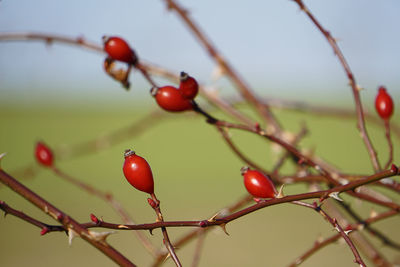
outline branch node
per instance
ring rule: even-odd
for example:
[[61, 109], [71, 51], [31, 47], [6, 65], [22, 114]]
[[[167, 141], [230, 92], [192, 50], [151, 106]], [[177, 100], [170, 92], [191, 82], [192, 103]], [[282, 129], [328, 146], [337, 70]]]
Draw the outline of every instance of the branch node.
[[[399, 174], [399, 168], [394, 164], [392, 164], [391, 166], [391, 170], [390, 168], [391, 172], [392, 172], [397, 175]], [[1, 160], [1, 156], [0, 154], [0, 158]]]
[[49, 228], [45, 226], [45, 227], [42, 228], [40, 234], [41, 235], [43, 236], [44, 235], [48, 233], [49, 231], [50, 233], [50, 229]]

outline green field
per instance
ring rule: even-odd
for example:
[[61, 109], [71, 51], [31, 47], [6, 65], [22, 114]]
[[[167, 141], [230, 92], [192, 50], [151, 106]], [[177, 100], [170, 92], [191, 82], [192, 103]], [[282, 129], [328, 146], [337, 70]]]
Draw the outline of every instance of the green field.
[[[182, 114], [162, 114], [159, 119], [149, 119], [141, 125], [148, 129], [133, 131], [130, 137], [107, 147], [107, 142], [103, 142], [99, 152], [69, 157], [64, 149], [57, 164], [61, 170], [98, 188], [110, 192], [121, 202], [138, 223], [154, 222], [156, 217], [146, 201], [147, 195], [132, 188], [126, 181], [122, 173], [123, 151], [127, 148], [133, 149], [148, 160], [153, 170], [156, 191], [166, 220], [183, 220], [206, 219], [222, 208], [234, 202], [246, 194], [239, 169], [244, 165], [231, 151], [213, 127], [204, 123], [203, 118], [190, 113]], [[2, 110], [0, 114], [0, 152], [8, 153], [1, 163], [2, 168], [13, 175], [33, 190], [80, 222], [88, 222], [90, 212], [107, 221], [121, 223], [120, 219], [107, 204], [55, 176], [50, 170], [40, 168], [34, 161], [33, 150], [36, 141], [41, 140], [58, 149], [104, 136], [131, 125], [147, 115], [151, 107], [134, 110], [90, 109], [86, 110], [46, 109], [34, 108], [30, 109], [10, 108]], [[239, 219], [227, 225], [228, 237], [218, 227], [207, 234], [199, 266], [285, 266], [310, 247], [319, 236], [329, 237], [335, 233], [331, 226], [312, 210], [288, 204], [268, 208]], [[40, 229], [30, 225], [12, 216], [0, 217], [0, 265], [9, 267], [24, 266], [114, 266], [110, 260], [80, 238], [74, 239], [71, 248], [68, 244], [68, 237], [63, 233], [52, 233], [40, 237]], [[314, 150], [317, 155], [330, 162], [347, 173], [368, 174], [372, 172], [370, 161], [353, 120], [337, 119], [285, 111], [276, 112], [285, 128], [297, 132], [304, 121], [311, 132], [302, 143], [302, 147]], [[250, 158], [269, 169], [279, 157], [262, 138], [246, 133], [231, 131], [233, 139]], [[305, 262], [302, 266], [355, 266], [353, 255], [342, 241], [325, 248]], [[121, 231], [107, 239], [138, 266], [149, 266], [152, 258], [130, 232]], [[7, 188], [0, 186], [0, 198], [11, 206], [47, 223], [55, 223], [52, 219]], [[387, 146], [382, 128], [368, 126], [369, 130], [383, 162], [387, 159]], [[398, 217], [376, 224], [381, 230], [395, 240], [400, 240]], [[176, 250], [185, 267], [190, 266], [194, 253], [196, 242]], [[369, 238], [391, 260], [398, 259], [400, 254], [391, 248], [385, 247], [376, 238]], [[353, 201], [353, 205], [366, 217], [372, 205]], [[285, 190], [286, 194], [300, 193], [309, 190], [303, 185], [289, 186]], [[162, 246], [160, 231], [154, 231], [154, 235], [144, 232], [158, 248]], [[170, 229], [170, 236], [173, 241], [187, 232], [187, 228]], [[33, 166], [37, 173], [34, 177], [22, 172], [26, 166]], [[289, 173], [294, 167], [287, 164], [283, 171]], [[395, 160], [399, 161], [399, 151], [395, 149]], [[164, 266], [175, 266], [169, 259]], [[399, 141], [395, 139], [395, 148], [399, 148]], [[221, 114], [210, 111], [217, 116]]]

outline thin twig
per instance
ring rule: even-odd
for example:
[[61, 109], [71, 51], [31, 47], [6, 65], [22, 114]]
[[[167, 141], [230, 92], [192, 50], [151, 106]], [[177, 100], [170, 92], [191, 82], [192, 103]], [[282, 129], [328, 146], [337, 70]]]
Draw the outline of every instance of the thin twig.
[[[52, 171], [59, 177], [78, 187], [86, 192], [95, 196], [99, 198], [108, 203], [121, 218], [125, 224], [135, 224], [135, 222], [130, 216], [120, 203], [115, 199], [111, 193], [107, 193], [100, 190], [96, 188], [89, 184], [83, 182], [65, 173], [56, 167], [52, 167]], [[156, 250], [153, 245], [148, 238], [139, 232], [135, 232], [136, 237], [140, 240], [142, 244], [149, 253], [154, 257], [156, 257]]]
[[[182, 266], [178, 257], [176, 254], [175, 249], [170, 240], [168, 234], [166, 227], [162, 226], [161, 227], [162, 233], [164, 238], [163, 240], [164, 244], [167, 249], [170, 255], [177, 267], [181, 267]], [[154, 193], [152, 193], [151, 196], [152, 200], [154, 201], [155, 205], [153, 208], [156, 213], [158, 222], [163, 223], [164, 221], [162, 213], [160, 207], [160, 201], [159, 201]]]
[[240, 92], [244, 99], [254, 106], [260, 115], [271, 125], [273, 130], [277, 133], [281, 132], [281, 128], [277, 120], [269, 108], [263, 105], [244, 81], [228, 62], [215, 47], [212, 43], [206, 36], [200, 28], [189, 15], [187, 11], [176, 2], [178, 1], [170, 0], [164, 0], [167, 5], [168, 10], [174, 10], [180, 17], [190, 30], [204, 47], [212, 59], [214, 59], [217, 63], [236, 86]]
[[349, 80], [350, 86], [351, 86], [354, 98], [356, 110], [358, 121], [357, 126], [360, 132], [362, 138], [366, 146], [368, 151], [375, 171], [381, 170], [376, 151], [370, 139], [367, 131], [365, 125], [365, 121], [362, 104], [359, 91], [360, 91], [360, 87], [357, 84], [354, 76], [349, 65], [340, 49], [335, 40], [330, 33], [330, 32], [325, 29], [316, 18], [309, 10], [305, 5], [302, 0], [292, 0], [299, 5], [300, 9], [306, 13], [306, 14], [318, 29], [325, 37], [332, 48], [335, 54], [338, 58]]
[[345, 240], [352, 252], [355, 258], [355, 263], [359, 264], [360, 266], [365, 267], [366, 265], [363, 261], [357, 249], [350, 238], [349, 237], [347, 232], [345, 232], [341, 225], [338, 222], [336, 218], [333, 218], [326, 213], [321, 207], [315, 203], [313, 204], [309, 204], [304, 202], [298, 201], [296, 201], [292, 203], [305, 207], [310, 208], [314, 210], [323, 216], [339, 233], [341, 237]]
[[42, 232], [42, 235], [48, 232], [55, 231], [68, 231], [62, 226], [50, 225], [35, 219], [32, 217], [26, 214], [21, 211], [16, 210], [12, 208], [3, 201], [0, 201], [0, 209], [4, 211], [5, 212], [4, 217], [5, 215], [10, 214], [23, 220], [31, 224], [40, 228], [46, 232]]
[[193, 259], [191, 267], [196, 267], [198, 266], [200, 261], [200, 257], [202, 250], [204, 246], [205, 234], [206, 234], [204, 230], [200, 230], [199, 232], [198, 230], [198, 238], [197, 243], [196, 245]]
[[[287, 150], [280, 158], [273, 168], [271, 172], [272, 172], [272, 176], [277, 176], [278, 174], [279, 169], [281, 168], [286, 160], [291, 154]], [[308, 132], [307, 128], [306, 127], [302, 127], [300, 131], [295, 137], [293, 141], [292, 140], [291, 145], [296, 146], [301, 140]]]
[[71, 217], [23, 185], [3, 170], [0, 168], [0, 181], [7, 186], [36, 206], [44, 212], [62, 224], [68, 231], [71, 239], [73, 235], [77, 235], [101, 251], [102, 253], [121, 266], [136, 266], [103, 239], [99, 239], [93, 234]]
[[217, 125], [216, 127], [221, 134], [221, 135], [233, 152], [245, 163], [249, 166], [251, 167], [259, 170], [266, 174], [270, 174], [269, 173], [268, 171], [249, 159], [249, 158], [244, 155], [236, 146], [231, 139], [226, 129], [221, 127]]
[[[299, 265], [305, 261], [308, 258], [324, 247], [336, 241], [341, 237], [341, 233], [337, 233], [321, 241], [317, 240], [310, 249], [309, 249], [300, 256], [293, 262], [287, 267], [294, 267]], [[371, 217], [365, 220], [361, 223], [351, 224], [346, 227], [346, 231], [349, 231], [349, 234], [351, 234], [355, 231], [361, 230], [363, 229], [365, 225], [369, 225], [373, 223], [390, 217], [398, 214], [398, 212], [394, 210], [389, 210], [391, 211], [384, 212], [380, 214], [373, 217]]]
[[[400, 249], [400, 244], [397, 243], [391, 240], [385, 235], [379, 231], [369, 225], [369, 223], [363, 220], [362, 219], [350, 206], [344, 202], [339, 202], [338, 204], [344, 208], [347, 212], [352, 217], [356, 220], [358, 224], [362, 225], [372, 236], [374, 236], [380, 240], [386, 245], [395, 249]], [[390, 213], [391, 214], [396, 211], [391, 210]]]
[[391, 137], [390, 121], [387, 119], [388, 120], [384, 120], [385, 130], [385, 135], [388, 143], [389, 151], [389, 157], [387, 163], [386, 163], [384, 168], [387, 169], [392, 164], [393, 158], [393, 145]]
[[[305, 200], [310, 199], [318, 199], [322, 202], [329, 197], [338, 198], [338, 194], [341, 193], [350, 191], [360, 186], [372, 183], [383, 178], [400, 174], [391, 170], [379, 172], [364, 179], [354, 181], [345, 185], [334, 187], [330, 189], [292, 195], [284, 196], [277, 198], [262, 200], [248, 207], [227, 215], [222, 215], [218, 214], [209, 219], [192, 221], [161, 221], [162, 217], [157, 223], [152, 223], [133, 225], [125, 225], [109, 223], [104, 221], [99, 222], [98, 226], [104, 228], [120, 230], [153, 230], [158, 228], [177, 227], [195, 227], [204, 228], [212, 226], [223, 226], [230, 222], [261, 209], [279, 204]], [[396, 212], [399, 212], [400, 206], [397, 206]]]
[[295, 261], [288, 265], [288, 267], [294, 267], [298, 266], [311, 256], [321, 249], [330, 244], [338, 240], [341, 236], [341, 235], [342, 234], [338, 233], [334, 235], [321, 241], [315, 241], [313, 246], [295, 260]]
[[[216, 213], [216, 214], [220, 215], [221, 214], [230, 213], [236, 211], [240, 209], [250, 202], [253, 198], [249, 195], [246, 195], [233, 203], [233, 204], [223, 209]], [[199, 231], [203, 231], [205, 235], [211, 228], [201, 228], [199, 229], [194, 229], [190, 231], [177, 240], [176, 240], [175, 244], [178, 248], [183, 246], [197, 237], [199, 233]], [[167, 254], [164, 252], [160, 252], [159, 256], [155, 259], [154, 263], [150, 266], [156, 267], [160, 265], [163, 261]], [[215, 215], [211, 216], [215, 218]]]

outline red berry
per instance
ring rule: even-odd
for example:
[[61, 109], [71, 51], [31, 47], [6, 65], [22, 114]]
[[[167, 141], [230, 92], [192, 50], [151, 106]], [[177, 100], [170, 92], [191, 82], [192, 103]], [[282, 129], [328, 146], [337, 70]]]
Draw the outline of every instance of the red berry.
[[172, 86], [165, 86], [157, 89], [154, 93], [155, 98], [157, 102], [160, 107], [167, 111], [173, 112], [177, 112], [184, 111], [192, 109], [193, 105], [189, 99], [185, 99], [181, 93], [178, 89]]
[[36, 145], [35, 154], [36, 160], [41, 164], [47, 167], [49, 167], [53, 166], [54, 157], [52, 152], [50, 148], [48, 146], [41, 142], [38, 142]]
[[137, 57], [135, 53], [124, 39], [117, 37], [114, 36], [110, 37], [103, 36], [104, 48], [104, 50], [112, 59], [128, 63], [129, 64], [133, 64], [133, 65], [137, 63]]
[[152, 172], [150, 166], [145, 159], [135, 154], [135, 152], [131, 150], [126, 150], [124, 155], [125, 159], [123, 166], [123, 172], [126, 178], [130, 184], [134, 187], [139, 190], [150, 194], [154, 194], [154, 184]]
[[380, 86], [375, 101], [375, 107], [377, 112], [382, 119], [387, 120], [392, 116], [394, 108], [393, 101], [391, 97], [387, 92], [385, 87], [384, 86]]
[[253, 196], [257, 198], [274, 198], [276, 193], [276, 189], [275, 189], [274, 185], [270, 179], [262, 173], [256, 170], [251, 170], [247, 167], [243, 167], [241, 171], [242, 171], [242, 175], [244, 176], [244, 184], [248, 192]]
[[195, 98], [199, 90], [199, 87], [197, 82], [194, 78], [190, 76], [186, 73], [185, 72], [181, 72], [180, 78], [180, 82], [179, 89], [181, 92], [184, 98], [189, 99], [191, 100]]

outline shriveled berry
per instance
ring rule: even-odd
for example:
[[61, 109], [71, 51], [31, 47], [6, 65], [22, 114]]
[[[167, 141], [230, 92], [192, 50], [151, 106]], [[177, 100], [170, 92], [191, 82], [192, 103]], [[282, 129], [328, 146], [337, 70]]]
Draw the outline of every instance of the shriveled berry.
[[112, 59], [128, 63], [129, 64], [135, 65], [137, 62], [137, 57], [135, 53], [125, 40], [119, 37], [114, 36], [108, 37], [103, 35], [104, 50], [109, 56]]
[[174, 112], [179, 112], [188, 110], [192, 109], [193, 105], [189, 99], [184, 98], [180, 91], [176, 88], [172, 86], [165, 86], [159, 88], [154, 92], [154, 96], [156, 100], [158, 105], [163, 109], [167, 111]]
[[274, 198], [276, 194], [276, 190], [273, 183], [272, 182], [269, 178], [259, 171], [255, 170], [250, 170], [249, 168], [245, 167], [243, 168], [242, 169], [242, 174], [244, 178], [244, 184], [248, 192], [253, 196], [257, 198]]
[[386, 88], [384, 86], [380, 86], [378, 90], [378, 93], [375, 100], [375, 107], [377, 112], [382, 119], [387, 120], [391, 117], [393, 113], [394, 107], [393, 101], [391, 97], [387, 92]]
[[197, 82], [194, 78], [190, 76], [186, 73], [185, 72], [181, 72], [180, 77], [180, 82], [179, 89], [181, 92], [184, 98], [189, 99], [191, 100], [195, 98], [198, 93], [199, 89], [199, 86]]
[[134, 151], [128, 149], [125, 152], [124, 157], [125, 159], [123, 165], [123, 172], [128, 182], [134, 187], [139, 190], [150, 194], [154, 194], [154, 184], [152, 172], [150, 166], [145, 159], [137, 155], [136, 155]]
[[53, 154], [51, 150], [48, 146], [41, 142], [37, 142], [35, 152], [35, 157], [38, 162], [42, 165], [48, 167], [49, 167], [53, 166], [54, 158]]

